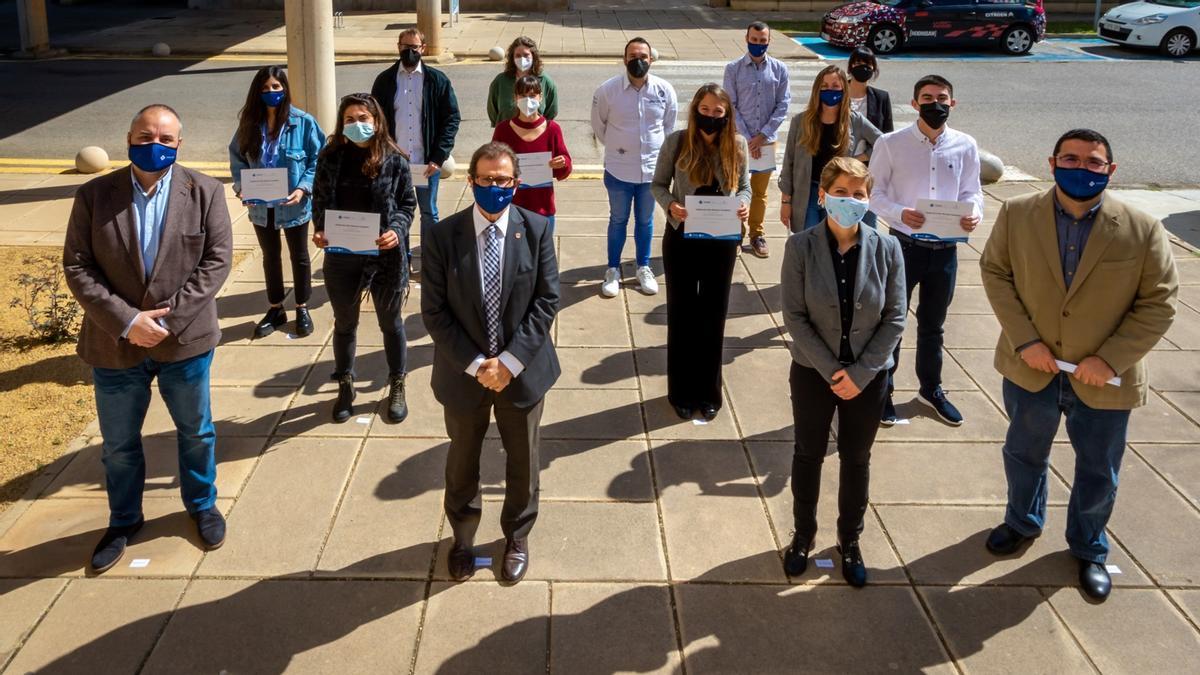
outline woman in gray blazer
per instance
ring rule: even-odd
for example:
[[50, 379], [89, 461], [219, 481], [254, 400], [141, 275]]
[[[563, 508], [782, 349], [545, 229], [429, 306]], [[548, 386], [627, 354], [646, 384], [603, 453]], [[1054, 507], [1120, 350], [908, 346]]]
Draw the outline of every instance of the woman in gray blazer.
[[[853, 111], [848, 94], [849, 82], [845, 73], [837, 65], [830, 65], [818, 73], [814, 81], [806, 110], [793, 118], [790, 125], [778, 185], [782, 194], [780, 214], [782, 223], [793, 232], [814, 227], [826, 217], [817, 199], [817, 182], [826, 163], [834, 157], [849, 156], [860, 140], [870, 146], [883, 133], [864, 116]], [[868, 212], [865, 222], [874, 228], [876, 222], [875, 214]], [[865, 162], [869, 159], [870, 147], [856, 158]]]
[[[650, 191], [668, 216], [662, 247], [667, 289], [668, 331], [667, 349], [668, 399], [681, 419], [690, 420], [697, 411], [707, 420], [714, 419], [721, 406], [721, 371], [724, 327], [733, 268], [740, 239], [740, 225], [748, 218], [751, 193], [749, 181], [747, 141], [736, 132], [733, 107], [728, 93], [716, 83], [706, 84], [697, 91], [690, 105], [688, 127], [668, 136], [661, 149]], [[737, 223], [731, 223], [729, 237], [712, 238], [688, 229], [686, 199], [690, 195], [737, 196]]]
[[816, 531], [816, 512], [823, 463], [833, 414], [838, 413], [837, 449], [840, 461], [838, 544], [844, 579], [858, 588], [866, 583], [866, 572], [858, 542], [868, 501], [869, 459], [886, 396], [886, 375], [893, 362], [892, 353], [903, 332], [907, 307], [903, 259], [898, 241], [860, 223], [867, 212], [872, 179], [866, 167], [855, 158], [831, 158], [821, 175], [817, 194], [829, 216], [816, 227], [791, 236], [786, 244], [781, 283], [785, 324], [791, 336], [792, 361], [790, 378], [795, 437], [792, 483], [795, 536], [784, 555], [784, 571], [791, 577], [804, 573]]

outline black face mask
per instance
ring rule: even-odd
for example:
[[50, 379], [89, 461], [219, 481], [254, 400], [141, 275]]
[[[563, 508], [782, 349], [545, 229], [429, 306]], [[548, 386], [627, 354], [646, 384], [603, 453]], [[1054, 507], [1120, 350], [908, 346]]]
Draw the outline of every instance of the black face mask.
[[865, 83], [869, 81], [875, 72], [872, 67], [864, 64], [860, 64], [850, 68], [850, 74], [855, 80], [861, 83]]
[[413, 68], [419, 64], [421, 60], [421, 56], [417, 48], [407, 47], [401, 50], [400, 55], [400, 61], [405, 68]]
[[632, 59], [626, 63], [626, 69], [631, 76], [637, 78], [642, 78], [647, 74], [650, 68], [650, 62], [646, 59]]
[[720, 133], [726, 126], [728, 117], [714, 117], [699, 113], [697, 113], [695, 117], [697, 128], [704, 133], [715, 135]]
[[940, 129], [946, 122], [950, 114], [950, 106], [944, 103], [932, 102], [921, 104], [919, 110], [920, 118], [933, 129]]

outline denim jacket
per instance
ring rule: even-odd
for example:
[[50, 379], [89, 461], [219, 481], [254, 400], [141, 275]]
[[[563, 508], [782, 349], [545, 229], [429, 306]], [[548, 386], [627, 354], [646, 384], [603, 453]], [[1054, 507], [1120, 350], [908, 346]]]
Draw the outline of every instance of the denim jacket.
[[[288, 179], [289, 191], [300, 189], [306, 193], [299, 204], [291, 206], [275, 206], [275, 228], [286, 228], [301, 225], [310, 221], [312, 216], [312, 194], [318, 156], [326, 141], [324, 133], [311, 115], [293, 106], [287, 121], [280, 132], [278, 166], [288, 169]], [[250, 168], [263, 168], [261, 157], [252, 163], [240, 153], [236, 133], [229, 146], [230, 167], [235, 191], [241, 193], [240, 170]], [[267, 206], [258, 204], [248, 205], [249, 218], [254, 225], [264, 227], [267, 223]]]

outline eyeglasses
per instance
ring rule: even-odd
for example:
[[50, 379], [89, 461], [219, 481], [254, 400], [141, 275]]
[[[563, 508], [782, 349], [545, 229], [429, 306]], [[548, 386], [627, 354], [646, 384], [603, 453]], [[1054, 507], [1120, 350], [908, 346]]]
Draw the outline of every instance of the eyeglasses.
[[1084, 166], [1087, 170], [1099, 173], [1104, 171], [1110, 166], [1110, 162], [1091, 157], [1084, 159], [1074, 155], [1064, 154], [1055, 157], [1056, 163], [1058, 167], [1068, 169], [1076, 169]]
[[475, 183], [484, 187], [498, 186], [504, 188], [511, 187], [516, 179], [511, 176], [502, 176], [476, 176], [472, 177]]

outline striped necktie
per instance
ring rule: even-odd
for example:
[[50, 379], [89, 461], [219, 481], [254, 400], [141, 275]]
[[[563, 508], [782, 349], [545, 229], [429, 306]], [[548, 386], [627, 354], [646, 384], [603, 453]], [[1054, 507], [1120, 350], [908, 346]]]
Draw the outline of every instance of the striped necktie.
[[502, 235], [498, 226], [493, 223], [487, 228], [483, 259], [483, 294], [488, 344], [488, 357], [494, 357], [499, 353], [500, 341], [500, 305], [502, 276], [500, 263]]

